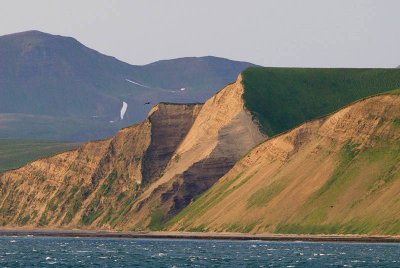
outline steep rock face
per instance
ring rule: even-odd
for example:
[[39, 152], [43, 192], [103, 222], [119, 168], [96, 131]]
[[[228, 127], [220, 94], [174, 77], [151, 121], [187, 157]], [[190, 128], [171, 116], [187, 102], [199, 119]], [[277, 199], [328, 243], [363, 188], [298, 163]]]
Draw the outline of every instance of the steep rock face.
[[266, 232], [285, 233], [347, 233], [396, 234], [400, 233], [400, 226], [398, 222], [400, 178], [400, 95], [383, 95], [360, 101], [328, 117], [310, 122], [261, 144], [255, 148], [243, 158], [222, 178], [213, 187], [185, 209], [168, 223], [169, 230], [226, 231], [262, 233]]
[[223, 89], [205, 103], [189, 132], [172, 157], [167, 166], [162, 177], [145, 189], [132, 208], [131, 213], [136, 214], [132, 221], [123, 224], [133, 225], [138, 230], [147, 228], [150, 223], [150, 228], [156, 229], [161, 227], [163, 223], [174, 215], [187, 205], [197, 196], [209, 188], [233, 166], [235, 162], [254, 146], [267, 138], [259, 130], [257, 126], [252, 120], [250, 113], [245, 109], [242, 97], [244, 91], [240, 75], [238, 80]]
[[[124, 217], [140, 193], [142, 185], [150, 182], [160, 175], [168, 160], [186, 135], [193, 123], [202, 105], [185, 105], [159, 104], [150, 113], [148, 118], [142, 123], [121, 130], [113, 138], [101, 141], [89, 142], [78, 149], [33, 162], [19, 169], [0, 174], [0, 224], [4, 226], [23, 226], [52, 228], [56, 227], [109, 228], [118, 224]], [[156, 171], [151, 173], [142, 173], [144, 165], [147, 169]]]
[[201, 105], [196, 104], [190, 105], [179, 105], [174, 108], [178, 110], [172, 114], [168, 105], [161, 104], [154, 107], [150, 112], [148, 119], [151, 124], [151, 138], [152, 142], [145, 152], [145, 156], [143, 160], [142, 171], [144, 184], [149, 184], [153, 179], [157, 179], [162, 175], [165, 168], [175, 151], [187, 134], [192, 125], [194, 120], [201, 109]]

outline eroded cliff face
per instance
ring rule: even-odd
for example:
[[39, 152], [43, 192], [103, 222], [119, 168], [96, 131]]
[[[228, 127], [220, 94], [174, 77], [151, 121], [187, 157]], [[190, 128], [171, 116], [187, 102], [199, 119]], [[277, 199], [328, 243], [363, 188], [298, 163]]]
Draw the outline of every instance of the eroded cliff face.
[[152, 109], [148, 118], [151, 125], [151, 143], [146, 150], [141, 169], [143, 176], [143, 184], [147, 185], [162, 176], [167, 165], [175, 151], [186, 136], [192, 126], [194, 121], [201, 109], [202, 105], [177, 105], [173, 108], [177, 111], [171, 112], [168, 104], [159, 104]]
[[101, 141], [89, 142], [78, 149], [33, 162], [19, 169], [0, 174], [0, 224], [4, 226], [16, 226], [58, 228], [69, 228], [73, 227], [84, 228], [113, 228], [123, 220], [144, 187], [159, 177], [172, 155], [188, 132], [199, 112], [201, 105], [186, 105], [160, 104], [153, 108], [145, 122], [121, 130], [113, 138]]
[[140, 124], [121, 130], [111, 139], [87, 143], [79, 149], [71, 151], [49, 158], [38, 160], [20, 169], [7, 172], [0, 175], [0, 223], [4, 226], [23, 226], [27, 227], [137, 230], [158, 229], [202, 193], [208, 189], [221, 177], [247, 152], [253, 147], [266, 139], [252, 120], [250, 113], [245, 109], [242, 97], [244, 91], [240, 75], [238, 80], [224, 88], [203, 105], [196, 104], [190, 105], [159, 104], [151, 110], [146, 120]]
[[162, 177], [146, 188], [132, 207], [131, 213], [136, 215], [130, 221], [125, 223], [132, 226], [136, 230], [141, 230], [149, 227], [153, 229], [161, 228], [164, 223], [186, 206], [201, 193], [208, 189], [234, 165], [236, 161], [253, 147], [266, 139], [252, 119], [251, 115], [245, 108], [242, 97], [244, 91], [240, 75], [236, 82], [227, 86], [206, 102], [199, 113], [192, 127], [172, 157], [167, 166]]
[[264, 142], [252, 150], [209, 190], [175, 217], [168, 224], [169, 230], [226, 231], [260, 233], [346, 233], [399, 234], [398, 213], [400, 206], [398, 199], [400, 184], [400, 95], [384, 95], [366, 99], [349, 106], [330, 116], [307, 123], [289, 132]]

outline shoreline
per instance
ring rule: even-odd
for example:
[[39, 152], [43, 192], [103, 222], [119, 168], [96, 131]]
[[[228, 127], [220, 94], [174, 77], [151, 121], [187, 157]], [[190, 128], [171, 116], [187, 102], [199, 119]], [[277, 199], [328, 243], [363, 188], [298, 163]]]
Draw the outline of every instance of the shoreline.
[[9, 236], [15, 236], [24, 237], [28, 236], [45, 237], [54, 237], [89, 238], [113, 238], [136, 239], [180, 239], [203, 240], [235, 240], [244, 241], [249, 240], [270, 241], [293, 242], [336, 242], [359, 243], [400, 243], [400, 236], [382, 236], [352, 235], [302, 235], [266, 234], [253, 234], [231, 233], [211, 233], [189, 232], [121, 232], [103, 231], [81, 230], [50, 230], [34, 229], [30, 230], [8, 229], [0, 229], [0, 237]]

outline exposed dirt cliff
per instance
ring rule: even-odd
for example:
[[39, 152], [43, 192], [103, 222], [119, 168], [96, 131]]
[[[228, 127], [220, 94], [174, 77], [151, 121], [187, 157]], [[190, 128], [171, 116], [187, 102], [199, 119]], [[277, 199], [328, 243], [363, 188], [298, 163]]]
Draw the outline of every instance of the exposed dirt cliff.
[[136, 230], [144, 229], [148, 226], [152, 229], [162, 228], [163, 223], [169, 219], [190, 203], [194, 198], [209, 188], [232, 167], [238, 159], [256, 145], [266, 139], [253, 121], [249, 112], [245, 109], [242, 97], [244, 91], [240, 75], [236, 82], [227, 86], [206, 102], [199, 113], [192, 127], [183, 141], [177, 149], [167, 166], [162, 177], [144, 190], [130, 212], [136, 215], [127, 225], [133, 225]]
[[90, 142], [76, 150], [69, 151], [50, 158], [41, 159], [16, 170], [10, 171], [0, 175], [0, 224], [4, 226], [57, 227], [77, 227], [90, 228], [101, 227], [106, 228], [115, 226], [122, 220], [145, 186], [159, 177], [176, 149], [182, 141], [191, 127], [202, 105], [186, 105], [160, 104], [153, 108], [145, 122], [121, 130], [112, 138], [101, 141]]
[[383, 95], [366, 99], [353, 104], [328, 117], [306, 123], [295, 129], [262, 143], [247, 154], [222, 178], [209, 190], [203, 194], [168, 223], [169, 230], [226, 231], [260, 233], [266, 232], [285, 233], [349, 233], [400, 234], [399, 214], [400, 208], [399, 196], [400, 192], [400, 95]]

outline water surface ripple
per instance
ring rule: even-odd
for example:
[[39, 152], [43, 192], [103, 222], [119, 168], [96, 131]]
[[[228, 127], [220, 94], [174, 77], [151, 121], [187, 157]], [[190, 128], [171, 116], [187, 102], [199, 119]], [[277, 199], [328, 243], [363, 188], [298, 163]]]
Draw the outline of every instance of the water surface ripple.
[[310, 267], [400, 267], [400, 244], [331, 243], [288, 242], [242, 241], [195, 240], [139, 239], [78, 238], [37, 237], [0, 237], [0, 267], [156, 267]]

